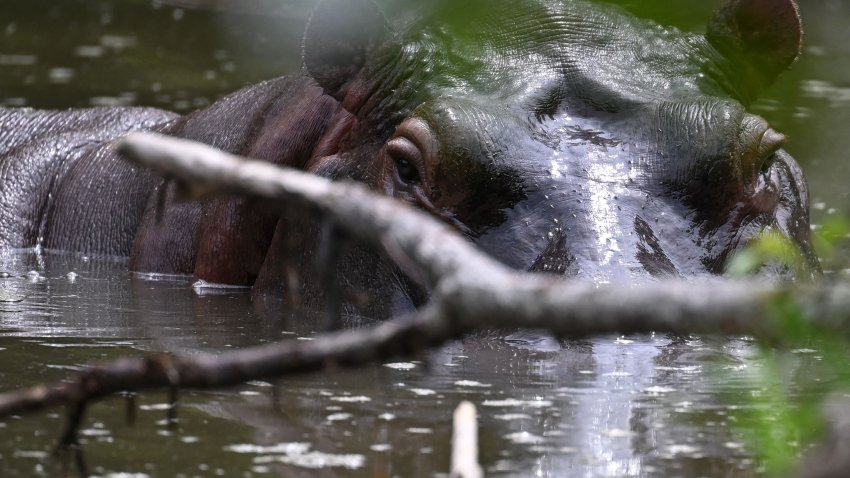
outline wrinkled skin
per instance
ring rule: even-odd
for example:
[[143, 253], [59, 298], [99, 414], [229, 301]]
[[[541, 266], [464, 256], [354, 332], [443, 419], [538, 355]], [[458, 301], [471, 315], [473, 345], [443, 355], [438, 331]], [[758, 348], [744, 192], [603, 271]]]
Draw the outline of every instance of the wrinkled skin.
[[[209, 282], [254, 285], [255, 291], [299, 303], [319, 303], [328, 283], [313, 272], [320, 240], [334, 232], [294, 208], [242, 199], [225, 198], [183, 203], [174, 199], [171, 186], [116, 160], [108, 141], [132, 129], [148, 129], [209, 143], [224, 150], [314, 172], [335, 179], [353, 179], [427, 211], [450, 224], [496, 258], [517, 269], [550, 272], [604, 283], [666, 277], [697, 277], [721, 274], [729, 257], [766, 229], [784, 234], [800, 246], [814, 275], [820, 269], [809, 243], [808, 198], [804, 178], [793, 158], [781, 148], [784, 138], [746, 108], [751, 100], [798, 56], [801, 32], [796, 7], [791, 0], [729, 0], [715, 13], [705, 37], [658, 27], [607, 5], [563, 0], [434, 2], [391, 30], [370, 1], [326, 0], [319, 5], [305, 35], [305, 72], [246, 88], [184, 118], [142, 109], [50, 113], [0, 109], [0, 165], [5, 177], [39, 176], [3, 184], [0, 246], [55, 248], [130, 255], [133, 270], [190, 273]], [[376, 253], [343, 241], [334, 275], [349, 313], [383, 316], [422, 303], [428, 292]], [[783, 265], [769, 265], [761, 272], [783, 278], [791, 273]]]

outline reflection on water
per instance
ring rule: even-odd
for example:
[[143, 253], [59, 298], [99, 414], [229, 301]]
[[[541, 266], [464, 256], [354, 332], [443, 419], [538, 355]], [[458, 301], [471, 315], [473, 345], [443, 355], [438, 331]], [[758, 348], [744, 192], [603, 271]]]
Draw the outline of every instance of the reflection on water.
[[[753, 376], [762, 367], [749, 341], [656, 336], [608, 337], [585, 341], [559, 342], [538, 333], [476, 335], [413, 359], [360, 369], [293, 377], [280, 381], [277, 410], [271, 405], [272, 384], [257, 381], [234, 390], [182, 394], [177, 433], [168, 430], [164, 393], [140, 395], [135, 425], [126, 424], [123, 399], [109, 399], [91, 408], [82, 433], [89, 467], [100, 476], [359, 476], [431, 476], [448, 470], [451, 411], [461, 399], [472, 400], [480, 410], [481, 462], [492, 476], [754, 476], [762, 474], [738, 427], [737, 412], [753, 406]], [[192, 9], [213, 0], [3, 0], [0, 18], [0, 105], [51, 107], [144, 104], [184, 111], [199, 107], [240, 86], [298, 69], [301, 31], [311, 0], [213, 1], [214, 6], [232, 10]], [[163, 350], [208, 353], [280, 339], [309, 339], [322, 321], [279, 311], [273, 303], [254, 302], [246, 291], [227, 290], [198, 294], [187, 277], [129, 275], [124, 260], [23, 252], [0, 255], [0, 389], [6, 390], [64, 377], [91, 361]], [[850, 1], [800, 0], [807, 33], [804, 58], [754, 108], [789, 138], [788, 148], [802, 164], [811, 182], [815, 220], [847, 212], [849, 188], [835, 177], [850, 177], [846, 150], [850, 80], [850, 29], [846, 29]], [[50, 454], [63, 422], [62, 410], [0, 421], [0, 476], [57, 476], [62, 467]], [[684, 0], [647, 2], [617, 0], [637, 13], [694, 30], [702, 29], [713, 5]], [[811, 376], [820, 356], [812, 350], [799, 350], [785, 362], [788, 376]], [[850, 255], [845, 253], [830, 269], [847, 269]]]
[[[482, 463], [491, 476], [752, 476], [760, 473], [735, 423], [735, 410], [751, 406], [752, 375], [760, 366], [749, 340], [703, 339], [654, 335], [560, 342], [538, 332], [488, 333], [471, 336], [419, 357], [365, 368], [292, 377], [278, 382], [277, 408], [272, 406], [272, 383], [253, 382], [235, 390], [183, 393], [177, 433], [168, 430], [164, 392], [141, 394], [135, 425], [126, 424], [123, 399], [114, 398], [92, 406], [82, 434], [88, 463], [96, 474], [138, 473], [142, 476], [256, 476], [261, 475], [314, 476], [318, 468], [327, 476], [430, 476], [448, 470], [451, 412], [461, 400], [472, 400], [479, 408]], [[308, 340], [323, 323], [317, 318], [293, 317], [253, 301], [246, 290], [198, 295], [187, 277], [145, 277], [126, 272], [124, 260], [55, 253], [41, 255], [26, 251], [0, 255], [0, 293], [16, 300], [0, 302], [0, 378], [3, 390], [64, 378], [90, 361], [159, 350], [208, 353], [280, 339]], [[53, 476], [61, 465], [49, 455], [63, 421], [61, 410], [1, 421], [0, 472], [3, 476]], [[791, 370], [802, 370], [816, 355], [800, 354]]]

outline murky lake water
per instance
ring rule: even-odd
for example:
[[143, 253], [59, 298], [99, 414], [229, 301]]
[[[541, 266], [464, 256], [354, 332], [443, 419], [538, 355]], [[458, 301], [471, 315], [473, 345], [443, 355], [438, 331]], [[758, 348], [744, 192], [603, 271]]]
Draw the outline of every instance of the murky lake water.
[[[756, 476], [762, 474], [739, 415], [761, 405], [752, 398], [763, 391], [754, 379], [764, 365], [750, 340], [644, 336], [558, 342], [534, 332], [471, 337], [408, 362], [293, 377], [280, 382], [279, 412], [271, 406], [271, 383], [254, 383], [232, 390], [181, 394], [178, 430], [167, 427], [164, 393], [142, 393], [134, 426], [126, 424], [122, 399], [109, 399], [92, 406], [82, 432], [89, 470], [101, 476], [433, 476], [448, 471], [451, 412], [460, 400], [472, 400], [480, 409], [481, 462], [491, 476]], [[0, 10], [0, 100], [2, 104], [54, 107], [145, 103], [186, 112], [240, 86], [296, 69], [299, 65], [298, 46], [310, 0], [219, 2], [239, 8], [222, 13], [184, 8], [198, 1], [150, 2], [146, 0], [3, 0]], [[215, 352], [284, 338], [307, 339], [320, 327], [315, 319], [292, 317], [252, 302], [249, 293], [238, 290], [199, 295], [188, 278], [130, 275], [121, 259], [18, 251], [0, 256], [0, 333], [0, 390], [64, 378], [90, 361], [163, 350]], [[807, 31], [805, 56], [755, 108], [789, 137], [788, 147], [809, 175], [816, 222], [849, 211], [847, 133], [850, 116], [850, 1], [800, 0]], [[0, 421], [0, 476], [56, 476], [63, 468], [50, 454], [64, 423], [63, 410]], [[697, 31], [709, 15], [712, 2], [622, 2], [641, 14]], [[790, 380], [816, 375], [821, 358], [817, 350], [803, 349], [785, 353], [783, 374]], [[850, 263], [846, 252], [828, 266], [839, 275]]]

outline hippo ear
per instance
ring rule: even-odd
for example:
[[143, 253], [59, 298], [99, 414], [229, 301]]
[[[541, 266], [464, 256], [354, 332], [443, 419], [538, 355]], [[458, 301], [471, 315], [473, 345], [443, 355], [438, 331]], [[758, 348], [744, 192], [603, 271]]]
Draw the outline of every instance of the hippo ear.
[[377, 46], [387, 39], [389, 35], [388, 23], [372, 0], [320, 0], [310, 19], [306, 28], [303, 45], [304, 64], [308, 73], [330, 94], [337, 94], [341, 87], [358, 73], [366, 63], [368, 54]]
[[757, 83], [752, 86], [756, 90], [768, 85], [794, 62], [800, 52], [802, 32], [798, 8], [794, 0], [725, 0], [721, 7], [716, 11], [708, 27], [707, 38], [717, 48], [726, 55], [749, 66], [745, 81]]

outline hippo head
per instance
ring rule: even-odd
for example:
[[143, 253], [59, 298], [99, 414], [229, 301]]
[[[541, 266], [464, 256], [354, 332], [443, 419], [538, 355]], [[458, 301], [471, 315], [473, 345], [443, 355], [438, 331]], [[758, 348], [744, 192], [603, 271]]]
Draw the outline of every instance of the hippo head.
[[[523, 0], [449, 1], [429, 6], [408, 26], [393, 34], [370, 1], [326, 0], [320, 4], [305, 36], [305, 63], [308, 73], [341, 102], [349, 114], [329, 149], [311, 160], [308, 169], [330, 177], [353, 177], [445, 220], [502, 262], [522, 270], [551, 272], [601, 282], [671, 276], [690, 277], [722, 273], [730, 256], [766, 229], [784, 234], [799, 245], [814, 272], [819, 269], [809, 243], [808, 200], [804, 178], [794, 159], [782, 149], [784, 137], [746, 107], [757, 93], [797, 58], [802, 30], [793, 0], [729, 0], [715, 13], [705, 36], [684, 33], [645, 22], [611, 6], [563, 0]], [[771, 273], [783, 275], [782, 266], [771, 268]]]

